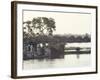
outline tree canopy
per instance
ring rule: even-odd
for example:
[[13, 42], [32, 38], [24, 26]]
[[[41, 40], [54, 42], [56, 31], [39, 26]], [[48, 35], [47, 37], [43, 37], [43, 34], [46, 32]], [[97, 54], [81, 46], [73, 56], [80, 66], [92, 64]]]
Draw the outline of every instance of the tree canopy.
[[[27, 30], [27, 34], [28, 34], [33, 37], [35, 36], [42, 35], [53, 35], [53, 31], [56, 30], [55, 21], [53, 18], [41, 17], [35, 17], [37, 18], [33, 18], [32, 21], [27, 21], [23, 22], [24, 26], [26, 23]], [[26, 35], [25, 31], [24, 32]], [[26, 28], [25, 27], [25, 29], [26, 29]]]

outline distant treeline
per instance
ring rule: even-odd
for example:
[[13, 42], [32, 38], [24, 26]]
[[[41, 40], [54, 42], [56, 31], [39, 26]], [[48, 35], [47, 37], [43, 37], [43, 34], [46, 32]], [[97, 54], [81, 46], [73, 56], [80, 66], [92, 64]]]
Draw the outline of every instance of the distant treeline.
[[42, 43], [48, 43], [52, 42], [57, 43], [61, 42], [65, 43], [69, 42], [67, 43], [79, 42], [77, 43], [82, 42], [91, 42], [91, 38], [89, 34], [79, 35], [74, 35], [70, 34], [68, 35], [51, 35], [53, 36], [47, 35], [41, 35], [33, 37], [28, 37], [26, 34], [26, 38], [24, 35], [24, 40], [25, 44], [26, 42], [30, 43], [28, 42]]

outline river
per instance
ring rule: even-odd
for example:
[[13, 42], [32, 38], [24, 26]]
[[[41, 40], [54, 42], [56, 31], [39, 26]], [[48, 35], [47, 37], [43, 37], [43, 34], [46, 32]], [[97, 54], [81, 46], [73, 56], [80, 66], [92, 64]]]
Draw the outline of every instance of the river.
[[63, 68], [67, 67], [65, 68], [72, 67], [81, 67], [90, 66], [91, 64], [91, 55], [89, 54], [83, 54], [79, 55], [79, 57], [78, 59], [76, 54], [71, 54], [73, 55], [65, 55], [64, 59], [45, 59], [37, 60], [39, 59], [33, 60], [27, 60], [23, 61], [24, 65], [23, 63], [23, 69], [27, 70], [32, 69], [36, 69], [51, 68]]

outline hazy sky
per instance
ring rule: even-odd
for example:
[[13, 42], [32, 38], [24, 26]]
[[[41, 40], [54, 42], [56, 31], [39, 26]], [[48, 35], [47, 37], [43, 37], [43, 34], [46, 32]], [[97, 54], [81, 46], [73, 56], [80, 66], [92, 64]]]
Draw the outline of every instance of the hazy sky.
[[31, 20], [35, 17], [46, 17], [55, 19], [56, 25], [56, 31], [54, 31], [54, 34], [82, 34], [89, 33], [90, 35], [91, 31], [91, 14], [87, 14], [73, 13], [66, 13], [52, 12], [47, 12], [33, 11], [24, 11], [23, 14], [23, 19], [24, 21]]

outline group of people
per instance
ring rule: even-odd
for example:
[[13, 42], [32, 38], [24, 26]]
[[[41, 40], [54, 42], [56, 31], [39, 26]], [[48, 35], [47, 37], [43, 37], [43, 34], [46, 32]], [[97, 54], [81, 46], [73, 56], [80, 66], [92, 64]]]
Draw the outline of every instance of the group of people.
[[24, 46], [24, 52], [23, 50], [25, 59], [30, 58], [28, 59], [39, 58], [37, 59], [42, 58], [58, 58], [62, 57], [63, 59], [64, 55], [64, 46], [63, 46], [60, 44], [55, 44], [43, 43], [45, 44], [41, 43], [35, 44], [36, 43], [32, 44], [29, 44]]
[[41, 56], [45, 56], [46, 57], [47, 56], [48, 58], [51, 54], [51, 51], [49, 45], [48, 44], [42, 45], [44, 44], [37, 44], [34, 48], [34, 45], [30, 45], [28, 46], [29, 50], [28, 51], [35, 57]]
[[49, 45], [48, 44], [44, 45], [43, 44], [39, 44], [38, 43], [37, 48], [36, 50], [33, 50], [33, 55], [36, 56], [48, 56], [48, 58], [51, 54], [51, 51]]

